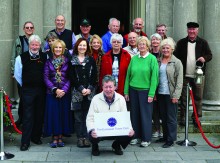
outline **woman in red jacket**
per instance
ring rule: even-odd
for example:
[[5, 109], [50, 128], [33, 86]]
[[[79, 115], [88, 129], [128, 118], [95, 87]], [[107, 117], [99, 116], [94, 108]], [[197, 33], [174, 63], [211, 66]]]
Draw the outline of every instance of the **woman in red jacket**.
[[100, 73], [100, 77], [99, 84], [100, 90], [102, 90], [102, 84], [101, 82], [104, 76], [107, 75], [113, 75], [116, 81], [116, 92], [117, 92], [122, 95], [124, 95], [124, 84], [126, 76], [127, 70], [129, 64], [131, 59], [130, 55], [126, 50], [122, 49], [123, 39], [123, 38], [120, 34], [114, 33], [116, 34], [113, 34], [110, 41], [112, 45], [112, 50], [108, 51], [107, 53], [103, 55], [101, 65]]

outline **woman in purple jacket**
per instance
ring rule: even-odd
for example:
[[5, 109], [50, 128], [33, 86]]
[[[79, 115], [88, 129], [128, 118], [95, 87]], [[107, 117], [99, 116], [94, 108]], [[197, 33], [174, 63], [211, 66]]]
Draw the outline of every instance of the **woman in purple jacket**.
[[68, 64], [68, 59], [63, 55], [65, 50], [65, 43], [61, 40], [56, 40], [52, 45], [52, 50], [53, 56], [47, 60], [44, 70], [44, 79], [47, 89], [46, 106], [44, 126], [44, 132], [45, 136], [52, 136], [52, 141], [49, 146], [52, 148], [60, 147], [64, 147], [64, 143], [62, 139], [62, 135], [69, 135], [71, 132], [71, 125], [70, 98], [71, 100], [70, 91], [70, 81], [68, 78], [68, 73], [69, 69]]

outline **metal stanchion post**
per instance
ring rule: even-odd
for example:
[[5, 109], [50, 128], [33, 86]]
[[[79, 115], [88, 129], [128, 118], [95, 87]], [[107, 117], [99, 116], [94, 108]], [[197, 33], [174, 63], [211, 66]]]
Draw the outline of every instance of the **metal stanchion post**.
[[179, 141], [175, 143], [182, 146], [196, 146], [197, 144], [196, 142], [190, 141], [188, 139], [188, 118], [189, 104], [189, 89], [190, 87], [188, 82], [187, 87], [187, 104], [185, 116], [185, 139], [183, 141]]
[[1, 103], [0, 107], [0, 111], [1, 115], [0, 118], [1, 132], [0, 130], [1, 134], [0, 132], [1, 136], [1, 141], [0, 139], [1, 144], [0, 159], [1, 160], [5, 160], [10, 159], [14, 157], [14, 155], [9, 153], [4, 152], [4, 135], [3, 120], [3, 90], [4, 89], [0, 90], [0, 101], [1, 99], [0, 103]]

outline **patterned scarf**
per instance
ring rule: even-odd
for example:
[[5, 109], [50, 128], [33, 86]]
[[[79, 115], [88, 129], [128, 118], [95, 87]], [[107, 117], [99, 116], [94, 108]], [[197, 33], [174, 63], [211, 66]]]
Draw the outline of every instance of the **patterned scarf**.
[[57, 83], [60, 83], [61, 81], [61, 74], [62, 76], [60, 69], [61, 71], [61, 66], [62, 66], [64, 62], [64, 58], [65, 57], [61, 56], [57, 58], [54, 58], [52, 61], [52, 63], [56, 71], [55, 78]]

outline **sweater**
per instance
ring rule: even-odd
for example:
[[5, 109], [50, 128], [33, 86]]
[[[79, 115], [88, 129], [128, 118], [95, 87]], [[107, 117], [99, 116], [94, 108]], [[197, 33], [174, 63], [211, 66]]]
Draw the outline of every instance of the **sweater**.
[[146, 58], [140, 57], [137, 55], [132, 58], [128, 68], [127, 74], [125, 82], [124, 90], [124, 94], [128, 95], [129, 93], [129, 86], [137, 90], [149, 90], [149, 92], [148, 96], [150, 97], [154, 97], [155, 93], [159, 80], [159, 68], [158, 63], [156, 57], [151, 54], [149, 54]]
[[[119, 69], [118, 82], [118, 86], [117, 93], [124, 95], [124, 86], [127, 70], [128, 66], [130, 62], [131, 58], [130, 54], [125, 50], [123, 49], [121, 49], [121, 53], [119, 54], [117, 54], [121, 56], [121, 58], [119, 60]], [[103, 54], [101, 65], [100, 73], [100, 77], [99, 84], [100, 90], [102, 90], [102, 80], [105, 75], [112, 75], [112, 65], [113, 61], [112, 56], [112, 50], [111, 50], [104, 55]]]
[[104, 94], [103, 92], [100, 93], [94, 96], [91, 102], [89, 110], [87, 115], [86, 122], [87, 130], [88, 132], [94, 129], [94, 113], [112, 112], [127, 112], [127, 109], [125, 100], [123, 96], [115, 92], [115, 98], [113, 103], [109, 106], [107, 102], [105, 101]]
[[[195, 53], [196, 61], [199, 57], [203, 57], [205, 60], [204, 67], [203, 65], [202, 69], [205, 75], [206, 63], [207, 62], [209, 62], [212, 58], [212, 53], [210, 49], [209, 45], [207, 41], [197, 36], [196, 41]], [[185, 77], [186, 72], [187, 54], [188, 37], [182, 39], [177, 42], [176, 48], [174, 52], [174, 55], [182, 62], [183, 66], [183, 73]]]
[[66, 48], [69, 50], [73, 48], [72, 45], [72, 36], [73, 32], [72, 31], [68, 29], [64, 29], [63, 33], [62, 31], [61, 34], [58, 34], [55, 29], [54, 29], [49, 32], [53, 32], [57, 33], [57, 35], [59, 39], [64, 41], [66, 45]]
[[23, 67], [22, 72], [22, 83], [23, 83], [22, 87], [40, 87], [45, 86], [44, 84], [43, 75], [44, 65], [47, 59], [47, 55], [41, 52], [39, 52], [39, 57], [35, 59], [32, 59], [29, 53], [29, 51], [25, 52], [20, 55]]

